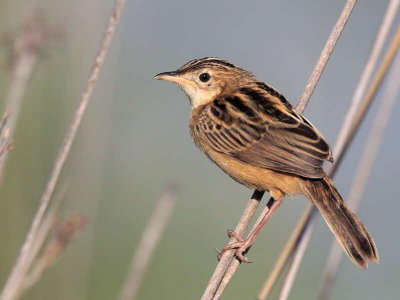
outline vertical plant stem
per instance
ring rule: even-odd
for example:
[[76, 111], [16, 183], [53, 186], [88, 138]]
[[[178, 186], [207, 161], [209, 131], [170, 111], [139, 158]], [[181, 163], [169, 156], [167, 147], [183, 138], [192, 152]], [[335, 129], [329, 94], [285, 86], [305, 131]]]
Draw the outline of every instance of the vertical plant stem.
[[[390, 77], [389, 76], [387, 87], [382, 97], [383, 99], [376, 116], [368, 139], [365, 145], [364, 152], [358, 166], [358, 169], [354, 178], [351, 190], [348, 197], [348, 204], [355, 212], [360, 205], [364, 195], [366, 186], [372, 170], [377, 155], [394, 106], [396, 102], [400, 89], [399, 81], [400, 75], [400, 56], [398, 53]], [[339, 264], [343, 256], [343, 252], [338, 243], [333, 241], [330, 253], [326, 265], [318, 298], [321, 300], [328, 299], [331, 292]]]
[[12, 149], [13, 141], [12, 143], [12, 138], [10, 138], [10, 132], [7, 126], [7, 123], [11, 113], [9, 109], [6, 109], [6, 110], [0, 122], [0, 160], [1, 162], [4, 158], [5, 160], [5, 155]]
[[[38, 15], [35, 7], [31, 8], [27, 17], [19, 32], [12, 42], [12, 47], [10, 55], [11, 65], [11, 81], [7, 96], [5, 100], [5, 109], [10, 111], [7, 123], [7, 136], [4, 140], [10, 141], [14, 135], [15, 130], [18, 118], [25, 92], [32, 75], [34, 69], [38, 60], [39, 54], [46, 44], [51, 35], [47, 25]], [[4, 170], [8, 155], [6, 151], [0, 161], [0, 182], [4, 175]]]
[[38, 209], [16, 262], [0, 296], [0, 300], [10, 300], [14, 299], [22, 285], [27, 271], [30, 267], [32, 262], [28, 260], [30, 252], [39, 228], [49, 204], [65, 162], [68, 156], [77, 131], [83, 117], [97, 81], [99, 74], [109, 50], [117, 25], [123, 11], [126, 0], [116, 0], [114, 8], [105, 31], [97, 54], [85, 88], [83, 92], [79, 103], [77, 109], [68, 129], [56, 158], [50, 177], [40, 200]]
[[[400, 27], [399, 27], [394, 38], [372, 83], [366, 94], [365, 99], [361, 104], [360, 102], [359, 110], [356, 111], [352, 123], [347, 126], [352, 129], [346, 130], [346, 134], [342, 137], [347, 140], [343, 148], [342, 152], [338, 153], [338, 157], [342, 158], [352, 139], [359, 127], [370, 105], [392, 62], [400, 46]], [[293, 256], [297, 259], [291, 265], [284, 283], [283, 289], [290, 291], [293, 285], [295, 278], [292, 274], [296, 274], [300, 265], [311, 236], [316, 224], [317, 209], [314, 206], [308, 217], [308, 222], [304, 225], [305, 229], [298, 238], [299, 242], [294, 245], [293, 252]], [[327, 172], [331, 177], [336, 171], [338, 166], [342, 159], [338, 159], [335, 164], [331, 165]]]
[[156, 204], [156, 205], [145, 229], [143, 233], [136, 252], [132, 260], [129, 271], [123, 286], [119, 300], [132, 300], [136, 298], [140, 286], [143, 278], [154, 252], [160, 240], [173, 211], [176, 201], [176, 197], [178, 188], [176, 184], [169, 184], [164, 191]]
[[[259, 293], [257, 299], [262, 300], [266, 299], [272, 290], [273, 287], [283, 270], [286, 265], [291, 254], [290, 248], [285, 248], [283, 252], [282, 251], [280, 255], [266, 281]], [[291, 236], [287, 244], [295, 245], [297, 237], [301, 232], [297, 232], [302, 229], [300, 227], [296, 227]], [[302, 219], [298, 222], [305, 223], [307, 219], [307, 215], [303, 214]], [[308, 206], [306, 210], [311, 210], [313, 206]]]
[[[232, 260], [225, 274], [222, 279], [214, 296], [213, 299], [214, 300], [220, 299], [227, 286], [237, 270], [241, 263], [239, 260], [235, 259], [233, 260]], [[250, 233], [256, 229], [257, 225], [261, 222], [263, 218], [269, 211], [271, 206], [275, 200], [271, 197], [268, 203], [264, 208], [259, 217], [253, 226], [248, 235], [247, 238], [249, 238]]]
[[[348, 0], [345, 5], [341, 14], [332, 31], [318, 60], [306, 85], [306, 87], [298, 103], [296, 108], [300, 113], [303, 112], [320, 78], [332, 52], [347, 21], [356, 2], [356, 0]], [[231, 264], [229, 263], [234, 263], [237, 267], [233, 266], [231, 270], [234, 272], [230, 272], [227, 276], [229, 276], [218, 293], [220, 296], [232, 277], [239, 264], [233, 260], [234, 252], [233, 250], [225, 252], [217, 266], [201, 299], [202, 300], [218, 299], [214, 297], [222, 280]], [[257, 205], [252, 205], [253, 198], [258, 191], [255, 191], [252, 198], [249, 203], [236, 228], [244, 228], [243, 232], [234, 230], [240, 235], [243, 235], [245, 230], [248, 226], [258, 206], [258, 203], [253, 203]], [[231, 239], [231, 243], [236, 240]], [[262, 193], [260, 198], [262, 198]]]
[[[234, 256], [234, 251], [227, 251], [222, 257], [219, 262], [201, 299], [204, 300], [213, 299], [214, 295], [216, 292], [220, 284], [222, 279], [228, 268]], [[256, 211], [264, 193], [256, 190], [253, 194], [246, 207], [235, 229], [236, 233], [243, 236], [254, 215], [255, 211]], [[229, 242], [233, 242], [236, 240], [232, 238]]]
[[[344, 128], [358, 127], [357, 123], [361, 121], [356, 119], [356, 116], [361, 114], [357, 111], [360, 105], [367, 99], [365, 96], [368, 86], [367, 85], [371, 78], [379, 57], [399, 7], [399, 0], [391, 0], [389, 3], [381, 24], [372, 47], [371, 51], [364, 68], [351, 101], [350, 107], [346, 115], [343, 127]], [[300, 237], [304, 232], [305, 228], [310, 221], [311, 215], [316, 212], [314, 207], [310, 204], [299, 221], [290, 239], [285, 246], [278, 261], [283, 260], [282, 264], [286, 264], [294, 249], [298, 244]], [[333, 151], [336, 163], [342, 159], [342, 155], [350, 143], [351, 137], [345, 130], [339, 132], [339, 135]], [[265, 284], [272, 285], [268, 292], [264, 291], [260, 299], [266, 300], [276, 280], [280, 276], [275, 276], [271, 279], [268, 277]], [[280, 268], [279, 274], [284, 269], [279, 265], [277, 263], [271, 273], [272, 274], [276, 273], [275, 268]], [[363, 105], [364, 109], [360, 111], [362, 116], [370, 105], [367, 103]], [[369, 93], [373, 92], [372, 88]], [[307, 222], [303, 222], [305, 218]], [[290, 252], [290, 255], [285, 254]]]
[[304, 90], [298, 103], [296, 108], [299, 112], [303, 112], [308, 102], [311, 97], [326, 65], [332, 53], [342, 31], [355, 5], [357, 0], [348, 0], [345, 5], [334, 27], [331, 32], [329, 37], [319, 58], [306, 85]]
[[[349, 124], [353, 123], [353, 118], [359, 105], [362, 101], [365, 94], [368, 88], [368, 83], [371, 79], [375, 65], [376, 66], [378, 59], [386, 40], [398, 10], [400, 4], [400, 0], [390, 0], [378, 31], [372, 48], [370, 54], [364, 67], [364, 69], [358, 83], [352, 99], [352, 103], [349, 114], [347, 114], [344, 120], [344, 126], [349, 126]], [[349, 136], [345, 138], [346, 133], [340, 132], [337, 140], [338, 142], [335, 146], [335, 151], [334, 156], [336, 160], [339, 155], [337, 153], [344, 153], [343, 148], [349, 145], [348, 139], [353, 138]]]
[[[279, 300], [287, 300], [291, 290], [291, 286], [289, 285], [284, 284], [279, 297]], [[297, 274], [297, 270], [292, 271], [291, 269], [290, 269], [286, 276], [286, 281], [288, 282], [292, 281], [293, 282]], [[299, 264], [302, 258], [303, 257], [299, 256], [294, 255], [293, 262], [293, 264]], [[303, 234], [304, 238], [310, 238], [312, 232], [306, 232], [304, 233]], [[302, 249], [302, 247], [306, 247], [306, 245], [298, 245], [299, 249]]]
[[[83, 215], [75, 213], [62, 223], [58, 225], [54, 232], [54, 234], [42, 251], [42, 253], [36, 258], [32, 267], [28, 273], [24, 282], [21, 292], [25, 291], [37, 283], [40, 279], [44, 271], [57, 261], [57, 260], [65, 251], [74, 236], [86, 226], [86, 219]], [[54, 228], [54, 223], [49, 224]]]

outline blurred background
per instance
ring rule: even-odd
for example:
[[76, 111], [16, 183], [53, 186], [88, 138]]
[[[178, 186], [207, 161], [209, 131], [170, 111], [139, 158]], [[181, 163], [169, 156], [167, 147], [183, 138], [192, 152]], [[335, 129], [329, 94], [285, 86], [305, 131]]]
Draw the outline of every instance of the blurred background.
[[[210, 1], [159, 1], [128, 1], [110, 52], [58, 186], [69, 183], [61, 210], [62, 217], [80, 211], [88, 220], [87, 228], [73, 242], [57, 263], [44, 274], [40, 282], [27, 292], [22, 299], [116, 299], [139, 239], [157, 199], [168, 182], [175, 181], [181, 185], [175, 210], [143, 281], [138, 299], [199, 299], [216, 265], [215, 247], [221, 248], [227, 243], [226, 228], [234, 228], [252, 191], [232, 181], [195, 148], [188, 131], [189, 100], [173, 85], [153, 80], [155, 73], [174, 70], [189, 60], [206, 56], [223, 57], [252, 72], [284, 94], [292, 103], [296, 103], [345, 1], [281, 0], [257, 1]], [[42, 0], [37, 3], [50, 22], [63, 26], [64, 34], [50, 42], [42, 52], [26, 92], [14, 139], [15, 149], [11, 151], [0, 188], [0, 284], [4, 284], [31, 222], [61, 142], [83, 88], [113, 5], [113, 0], [59, 1]], [[378, 246], [381, 262], [361, 271], [346, 257], [341, 264], [331, 299], [398, 299], [400, 272], [400, 243], [398, 239], [400, 195], [399, 123], [400, 105], [397, 105], [383, 140], [359, 215], [372, 234]], [[305, 113], [333, 145], [388, 2], [365, 0], [357, 4]], [[254, 299], [307, 203], [305, 198], [288, 198], [258, 239], [249, 256], [257, 262], [242, 266], [226, 291], [224, 299]], [[333, 234], [320, 219], [294, 286], [291, 299], [315, 299]], [[375, 111], [382, 97], [380, 92], [335, 179], [338, 188], [346, 199]], [[16, 33], [32, 5], [31, 1], [2, 0], [0, 4], [0, 33]], [[6, 44], [0, 50], [0, 98], [6, 97], [10, 80], [10, 62]]]

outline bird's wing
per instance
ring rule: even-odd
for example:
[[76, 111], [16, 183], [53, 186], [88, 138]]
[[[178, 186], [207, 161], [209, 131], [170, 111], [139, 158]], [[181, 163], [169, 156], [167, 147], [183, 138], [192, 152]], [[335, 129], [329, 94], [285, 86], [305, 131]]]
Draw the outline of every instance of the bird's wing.
[[206, 107], [198, 120], [196, 129], [201, 138], [205, 139], [214, 150], [227, 154], [239, 160], [249, 164], [281, 172], [290, 173], [309, 178], [321, 178], [323, 174], [322, 164], [324, 160], [332, 161], [331, 150], [321, 134], [311, 123], [292, 109], [290, 105], [275, 95], [263, 90], [250, 88], [241, 90], [234, 96], [216, 100]]

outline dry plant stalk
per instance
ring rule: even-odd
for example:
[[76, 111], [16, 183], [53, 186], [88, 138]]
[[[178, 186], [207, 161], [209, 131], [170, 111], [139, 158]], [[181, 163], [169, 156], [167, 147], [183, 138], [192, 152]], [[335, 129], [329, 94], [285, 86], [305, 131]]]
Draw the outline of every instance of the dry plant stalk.
[[[258, 295], [257, 300], [264, 300], [268, 297], [285, 266], [286, 266], [291, 255], [291, 249], [287, 248], [284, 248], [274, 266], [271, 272], [268, 276], [263, 286]], [[293, 245], [296, 243], [297, 236], [301, 234], [300, 230], [303, 228], [299, 227], [296, 227], [289, 239], [287, 243]], [[304, 224], [307, 220], [307, 215], [303, 214], [299, 222], [300, 224]], [[313, 206], [308, 206], [306, 210], [311, 210]]]
[[5, 113], [0, 123], [0, 165], [5, 158], [4, 156], [12, 149], [13, 145], [12, 138], [10, 138], [10, 131], [8, 125], [7, 127], [8, 120], [11, 114], [11, 110], [7, 108]]
[[[236, 259], [232, 261], [228, 268], [220, 283], [216, 292], [213, 298], [214, 299], [219, 299], [222, 295], [233, 276], [237, 270], [240, 264], [240, 262]], [[273, 201], [276, 201], [271, 197], [261, 213], [259, 217], [253, 226], [250, 232], [252, 232], [262, 220], [263, 218], [269, 211]]]
[[[397, 57], [393, 65], [393, 69], [388, 79], [388, 83], [385, 92], [382, 97], [383, 99], [376, 115], [363, 153], [358, 166], [348, 198], [348, 204], [355, 212], [360, 205], [363, 198], [366, 186], [369, 178], [385, 132], [400, 90], [400, 86], [398, 83], [400, 76], [400, 55], [397, 53]], [[337, 242], [333, 241], [326, 265], [318, 297], [321, 300], [327, 300], [331, 292], [336, 275], [343, 253]]]
[[[32, 9], [15, 38], [8, 39], [4, 40], [11, 44], [10, 51], [11, 77], [11, 82], [5, 104], [7, 111], [12, 111], [12, 114], [4, 114], [8, 115], [7, 126], [7, 130], [3, 132], [7, 133], [7, 137], [3, 136], [2, 137], [6, 144], [11, 144], [12, 137], [14, 133], [25, 92], [40, 54], [43, 49], [47, 44], [49, 40], [59, 34], [59, 30], [50, 24], [38, 13], [36, 9]], [[8, 151], [6, 151], [0, 161], [0, 180], [2, 179]]]
[[41, 260], [38, 257], [40, 251], [42, 250], [46, 240], [47, 240], [50, 232], [54, 226], [55, 222], [58, 212], [58, 210], [63, 200], [67, 190], [68, 184], [63, 184], [54, 197], [54, 199], [45, 216], [42, 223], [41, 223], [33, 245], [27, 259], [30, 263], [31, 269], [28, 270], [24, 282], [23, 280], [23, 285], [17, 292], [15, 296], [16, 299], [20, 297], [26, 289], [30, 287], [34, 284], [39, 280], [43, 270], [39, 272], [40, 263], [37, 263]]
[[175, 206], [178, 189], [177, 184], [172, 183], [167, 185], [157, 202], [153, 211], [153, 212], [143, 233], [136, 252], [133, 257], [128, 274], [123, 285], [119, 299], [122, 300], [132, 300], [136, 298], [140, 286], [144, 275], [147, 269], [156, 248], [159, 242], [171, 216]]
[[28, 259], [40, 226], [43, 220], [53, 194], [61, 172], [68, 156], [77, 131], [83, 117], [97, 81], [99, 74], [109, 50], [113, 36], [119, 20], [123, 11], [126, 0], [116, 0], [114, 7], [107, 26], [104, 33], [103, 38], [96, 55], [94, 63], [84, 90], [79, 103], [56, 158], [51, 174], [41, 198], [38, 209], [16, 262], [0, 296], [0, 300], [11, 300], [16, 299], [16, 296], [23, 285], [24, 280], [27, 272], [31, 266], [31, 262]]
[[[320, 56], [306, 85], [306, 87], [297, 105], [296, 109], [301, 113], [305, 108], [319, 80], [333, 50], [346, 23], [357, 0], [348, 0], [331, 33]], [[219, 299], [230, 280], [233, 276], [240, 264], [239, 260], [233, 259], [234, 251], [233, 250], [225, 252], [225, 253], [218, 264], [202, 297], [201, 300]], [[237, 227], [245, 229], [241, 232], [237, 231], [235, 232], [242, 236], [248, 226], [258, 206], [259, 200], [262, 198], [263, 192], [255, 191]], [[261, 214], [267, 213], [269, 209], [268, 205]], [[257, 193], [259, 197], [258, 203], [254, 203], [255, 199], [257, 202]], [[230, 242], [234, 242], [236, 240], [232, 238]], [[271, 197], [270, 201], [274, 201]], [[222, 285], [219, 284], [223, 281]]]
[[[399, 0], [391, 0], [388, 6], [377, 34], [369, 56], [352, 98], [351, 104], [344, 120], [343, 128], [354, 128], [353, 134], [349, 134], [349, 130], [341, 130], [334, 147], [334, 155], [336, 163], [340, 162], [346, 150], [357, 127], [355, 120], [360, 118], [360, 111], [363, 116], [369, 105], [368, 103], [362, 104], [366, 99], [364, 96], [368, 87], [367, 85], [371, 78], [374, 69], [377, 63], [380, 54], [399, 6]], [[299, 238], [304, 232], [306, 226], [312, 213], [313, 206], [309, 205], [307, 209], [303, 214], [280, 256], [271, 273], [268, 277], [257, 298], [266, 300], [268, 296], [292, 253], [294, 248], [298, 246]], [[306, 218], [306, 224], [304, 221]]]
[[[328, 169], [327, 173], [333, 177], [344, 153], [347, 149], [352, 139], [359, 127], [370, 105], [392, 62], [400, 46], [400, 27], [399, 27], [393, 40], [374, 78], [366, 94], [365, 99], [360, 105], [358, 110], [355, 113], [354, 119], [350, 125], [350, 129], [345, 131], [348, 133], [343, 137], [347, 140], [344, 144], [342, 152], [338, 153], [338, 158], [334, 164]], [[292, 250], [294, 259], [293, 263], [290, 266], [282, 290], [290, 291], [293, 285], [297, 272], [314, 229], [316, 225], [316, 208], [313, 207], [302, 230], [298, 231], [302, 233], [298, 237], [297, 241]], [[287, 245], [287, 247], [292, 247], [291, 245]]]
[[41, 255], [35, 262], [31, 271], [27, 275], [22, 291], [26, 290], [35, 284], [40, 278], [43, 272], [49, 267], [54, 264], [59, 257], [64, 253], [66, 248], [70, 243], [73, 238], [75, 238], [76, 234], [84, 228], [86, 224], [86, 220], [84, 216], [80, 214], [76, 213], [70, 216], [62, 223], [56, 226], [54, 235], [44, 249]]
[[[59, 208], [64, 200], [68, 186], [68, 183], [64, 183], [58, 190], [54, 196], [54, 199], [49, 207], [43, 220], [39, 227], [38, 232], [36, 236], [34, 244], [32, 246], [28, 259], [30, 267], [34, 266], [35, 262], [38, 258], [39, 253], [42, 249], [56, 221], [58, 214]], [[24, 287], [21, 287], [20, 293], [24, 292]], [[27, 273], [32, 270], [30, 269]]]
[[[234, 257], [234, 251], [226, 251], [220, 260], [201, 299], [202, 300], [213, 299], [214, 296], [222, 280]], [[253, 194], [246, 207], [240, 219], [238, 224], [235, 229], [235, 232], [239, 235], [243, 236], [255, 213], [261, 200], [264, 193], [256, 190]], [[229, 243], [236, 241], [233, 237]]]
[[324, 69], [331, 55], [349, 17], [355, 5], [357, 0], [348, 0], [345, 5], [334, 27], [331, 32], [329, 37], [319, 58], [305, 87], [305, 88], [297, 105], [296, 109], [301, 113], [303, 112], [309, 101], [321, 76]]

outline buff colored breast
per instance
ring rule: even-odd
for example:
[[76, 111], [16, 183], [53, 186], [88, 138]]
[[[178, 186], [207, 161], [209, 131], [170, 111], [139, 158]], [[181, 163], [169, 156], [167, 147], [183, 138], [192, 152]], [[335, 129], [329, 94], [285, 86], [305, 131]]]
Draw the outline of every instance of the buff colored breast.
[[294, 176], [281, 173], [255, 166], [250, 165], [242, 162], [227, 155], [215, 151], [207, 147], [202, 149], [206, 155], [226, 173], [235, 180], [240, 183], [241, 183], [250, 188], [267, 191], [274, 190], [279, 190], [285, 194], [294, 195], [301, 193], [301, 189], [300, 184], [301, 178], [297, 178], [300, 180], [293, 180]]

